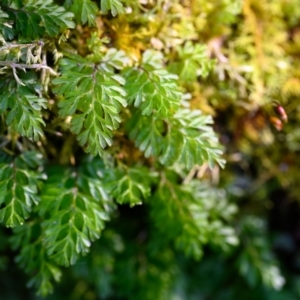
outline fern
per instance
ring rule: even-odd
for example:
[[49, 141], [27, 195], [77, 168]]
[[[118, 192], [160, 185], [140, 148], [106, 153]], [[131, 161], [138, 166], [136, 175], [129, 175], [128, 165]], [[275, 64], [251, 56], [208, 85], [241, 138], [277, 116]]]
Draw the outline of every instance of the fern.
[[9, 85], [6, 85], [6, 81], [2, 81], [0, 84], [0, 92], [3, 93], [3, 98], [1, 104], [0, 112], [2, 113], [8, 111], [6, 118], [7, 125], [20, 134], [34, 140], [38, 140], [43, 135], [42, 126], [45, 124], [41, 116], [41, 109], [46, 107], [47, 101], [43, 98], [38, 96], [29, 88], [25, 86], [21, 86], [13, 84]]
[[142, 204], [142, 201], [146, 199], [150, 196], [150, 185], [153, 180], [150, 175], [146, 168], [136, 167], [132, 167], [126, 170], [113, 170], [108, 173], [105, 180], [107, 188], [109, 189], [111, 193], [116, 199], [119, 204], [129, 204], [131, 207], [138, 204]]
[[45, 179], [44, 173], [36, 169], [42, 164], [42, 157], [39, 153], [31, 152], [26, 152], [10, 162], [2, 162], [0, 166], [0, 190], [1, 188], [0, 201], [1, 206], [0, 213], [0, 221], [9, 227], [13, 227], [24, 224], [24, 220], [28, 218], [33, 206], [38, 204], [39, 202], [38, 188], [40, 179]]
[[[220, 216], [227, 214], [227, 219], [230, 219], [235, 211], [234, 205], [218, 211], [214, 206], [218, 201], [217, 196], [213, 201], [211, 196], [219, 191], [211, 191], [211, 195], [207, 194], [203, 195], [203, 190], [205, 190], [205, 185], [202, 186], [197, 183], [196, 185], [183, 186], [177, 185], [178, 175], [172, 170], [162, 174], [161, 182], [156, 192], [150, 202], [152, 219], [157, 229], [164, 238], [164, 243], [168, 241], [173, 241], [178, 248], [183, 250], [186, 254], [191, 255], [198, 259], [203, 255], [203, 245], [209, 243], [220, 245], [227, 249], [239, 242], [234, 232], [231, 227], [226, 228], [220, 221]], [[160, 226], [163, 222], [164, 226]], [[225, 204], [225, 198], [223, 203]]]
[[42, 224], [44, 231], [44, 244], [48, 254], [57, 264], [67, 266], [75, 263], [79, 255], [87, 253], [92, 241], [99, 238], [100, 234], [104, 227], [104, 222], [109, 219], [109, 213], [112, 207], [108, 196], [100, 181], [95, 178], [89, 176], [83, 172], [72, 172], [68, 171], [57, 173], [57, 169], [54, 174], [50, 175], [47, 183], [42, 190], [41, 202], [38, 211], [40, 215], [49, 215]]
[[167, 165], [171, 165], [175, 163], [181, 163], [188, 168], [198, 164], [200, 165], [207, 161], [212, 169], [216, 160], [220, 166], [224, 167], [224, 160], [220, 157], [222, 151], [218, 144], [218, 139], [214, 134], [210, 125], [212, 121], [211, 117], [202, 115], [199, 111], [191, 111], [187, 109], [181, 109], [175, 114], [173, 118], [169, 120], [165, 120], [158, 118], [151, 118], [143, 116], [136, 112], [127, 124], [127, 128], [130, 138], [134, 140], [137, 147], [148, 157], [153, 156], [158, 157], [161, 163]]
[[[226, 253], [239, 243], [231, 221], [237, 207], [227, 200], [225, 190], [214, 186], [219, 168], [224, 166], [223, 148], [214, 130], [212, 117], [200, 111], [201, 99], [213, 106], [221, 98], [214, 87], [220, 84], [212, 71], [215, 62], [210, 57], [217, 55], [199, 41], [209, 41], [211, 36], [202, 36], [201, 24], [205, 15], [213, 16], [216, 7], [197, 1], [182, 5], [179, 1], [162, 3], [150, 1], [104, 0], [99, 1], [85, 0], [46, 1], [38, 0], [2, 0], [0, 12], [0, 149], [0, 221], [4, 227], [15, 227], [10, 231], [0, 229], [0, 247], [1, 251], [3, 237], [11, 236], [5, 247], [18, 251], [16, 261], [29, 277], [29, 284], [42, 296], [49, 294], [62, 275], [60, 267], [69, 267], [70, 281], [78, 269], [93, 270], [88, 275], [80, 271], [80, 279], [91, 276], [101, 293], [79, 295], [84, 298], [115, 297], [141, 299], [173, 299], [178, 292], [172, 290], [179, 277], [180, 265], [190, 258], [200, 259], [206, 246]], [[235, 15], [229, 8], [234, 6], [230, 1], [222, 0], [217, 16], [227, 13], [226, 25], [230, 23]], [[235, 83], [225, 81], [223, 87], [227, 94], [235, 94]], [[114, 287], [121, 292], [117, 295], [106, 293], [100, 284], [112, 291]], [[122, 274], [123, 282], [116, 280], [115, 274]], [[201, 81], [211, 72], [208, 82]], [[204, 14], [199, 13], [199, 7], [204, 10]], [[90, 283], [83, 290], [89, 291]], [[183, 294], [182, 298], [193, 298]], [[228, 185], [226, 180], [220, 184]]]
[[143, 56], [140, 66], [126, 70], [124, 75], [126, 78], [126, 83], [125, 88], [127, 92], [128, 102], [136, 107], [140, 107], [143, 115], [157, 114], [162, 117], [166, 117], [171, 115], [178, 109], [182, 94], [176, 82], [177, 76], [168, 73], [163, 67], [163, 58], [160, 52], [146, 51]]
[[192, 111], [185, 109], [181, 109], [174, 116], [174, 118], [169, 126], [164, 145], [165, 149], [160, 161], [164, 164], [172, 164], [176, 162], [182, 162], [186, 167], [191, 167], [196, 164], [201, 165], [207, 161], [212, 169], [216, 160], [222, 168], [224, 165], [224, 161], [221, 157], [222, 151], [218, 143], [218, 139], [214, 134], [210, 126], [212, 123], [212, 117], [201, 115], [201, 112], [196, 110]]
[[124, 80], [122, 77], [111, 72], [110, 68], [106, 67], [105, 63], [92, 64], [87, 61], [80, 60], [79, 71], [76, 60], [62, 60], [62, 66], [68, 66], [63, 72], [61, 77], [53, 81], [56, 86], [54, 91], [65, 98], [59, 103], [60, 111], [60, 115], [64, 117], [70, 115], [72, 116], [71, 126], [71, 130], [78, 135], [79, 145], [87, 145], [87, 151], [93, 154], [102, 153], [102, 149], [112, 144], [113, 131], [117, 129], [121, 120], [120, 115], [120, 111], [122, 107], [127, 105], [125, 97], [126, 93], [122, 87]]
[[1, 6], [0, 8], [0, 33], [1, 31], [0, 39], [1, 37], [0, 42], [3, 43], [3, 36], [5, 36], [6, 29], [9, 28], [8, 18], [9, 18], [8, 14], [6, 13], [2, 10], [1, 11]]
[[55, 36], [63, 30], [70, 28], [74, 28], [75, 24], [71, 19], [73, 18], [73, 14], [66, 11], [63, 7], [53, 4], [52, 0], [29, 0], [23, 4], [18, 1], [4, 1], [4, 7], [7, 11], [11, 19], [16, 25], [16, 29], [15, 34], [20, 33], [24, 39], [31, 40], [42, 38], [45, 32], [50, 36]]
[[90, 26], [92, 26], [96, 24], [96, 17], [98, 10], [98, 8], [96, 4], [90, 0], [74, 0], [71, 9], [75, 16], [77, 23], [87, 24]]
[[24, 269], [26, 273], [31, 276], [28, 286], [36, 288], [38, 295], [45, 296], [53, 291], [53, 280], [57, 282], [60, 280], [62, 274], [60, 269], [49, 259], [47, 255], [41, 239], [37, 233], [41, 231], [38, 225], [33, 223], [22, 226], [16, 227], [14, 230], [14, 235], [11, 239], [11, 242], [13, 249], [21, 249], [20, 253], [16, 258], [17, 263]]
[[169, 67], [170, 72], [177, 74], [184, 83], [188, 82], [192, 82], [196, 81], [198, 76], [200, 76], [203, 78], [207, 77], [209, 73], [213, 67], [213, 60], [209, 59], [207, 55], [207, 47], [198, 44], [194, 46], [191, 41], [187, 41], [183, 47], [178, 47], [178, 60], [170, 64]]
[[101, 11], [105, 14], [107, 14], [109, 10], [113, 16], [116, 16], [117, 14], [121, 14], [125, 13], [125, 10], [122, 3], [124, 1], [120, 0], [101, 0], [100, 5], [101, 7]]

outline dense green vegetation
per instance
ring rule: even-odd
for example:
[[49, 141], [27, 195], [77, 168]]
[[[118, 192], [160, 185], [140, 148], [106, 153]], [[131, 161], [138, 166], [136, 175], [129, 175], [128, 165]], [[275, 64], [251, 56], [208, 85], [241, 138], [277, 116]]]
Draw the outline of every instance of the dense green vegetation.
[[300, 132], [298, 124], [300, 119], [300, 8], [298, 0], [216, 0], [212, 1], [194, 0], [98, 0], [1, 0], [0, 8], [0, 298], [7, 299], [150, 299], [211, 299], [215, 300], [256, 299], [299, 299], [300, 209], [298, 204], [300, 192]]

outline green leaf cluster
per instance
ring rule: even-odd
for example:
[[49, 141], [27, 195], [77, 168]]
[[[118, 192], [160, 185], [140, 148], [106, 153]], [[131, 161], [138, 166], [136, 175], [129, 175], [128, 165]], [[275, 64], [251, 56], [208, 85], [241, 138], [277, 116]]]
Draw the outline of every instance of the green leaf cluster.
[[42, 241], [38, 234], [39, 234], [40, 230], [39, 225], [34, 223], [30, 223], [23, 226], [16, 227], [14, 230], [14, 235], [11, 239], [11, 243], [14, 250], [21, 248], [20, 254], [15, 258], [18, 263], [31, 278], [27, 285], [30, 287], [34, 287], [39, 295], [44, 296], [53, 291], [53, 280], [57, 282], [60, 280], [62, 274], [60, 269], [49, 259], [43, 246]]
[[[198, 215], [204, 214], [203, 198], [193, 195], [197, 190], [169, 178], [175, 176], [179, 182], [185, 180], [188, 170], [203, 165], [212, 168], [224, 167], [223, 150], [212, 127], [213, 119], [199, 110], [194, 110], [186, 100], [189, 92], [181, 82], [186, 79], [185, 71], [172, 70], [172, 63], [166, 52], [145, 48], [137, 57], [114, 44], [113, 22], [121, 22], [128, 17], [124, 7], [134, 3], [119, 1], [102, 1], [98, 3], [86, 0], [65, 1], [64, 6], [58, 2], [34, 0], [23, 1], [5, 0], [1, 5], [0, 17], [1, 22], [0, 73], [0, 106], [1, 120], [0, 141], [1, 153], [0, 176], [0, 222], [5, 226], [14, 228], [10, 241], [12, 249], [19, 251], [16, 259], [18, 264], [29, 276], [28, 285], [34, 287], [41, 296], [53, 292], [53, 283], [60, 280], [62, 272], [60, 267], [73, 265], [90, 251], [93, 242], [99, 239], [110, 220], [115, 221], [122, 207], [147, 207], [154, 224], [165, 223], [167, 230], [157, 230], [157, 243], [165, 239], [164, 247], [175, 244], [178, 251], [199, 258], [204, 244], [214, 244], [225, 249], [227, 244], [234, 245], [234, 230], [227, 230], [223, 223], [212, 222], [210, 213], [198, 221]], [[181, 61], [191, 56], [191, 65], [187, 68], [197, 75], [188, 76], [190, 80], [196, 80], [200, 68], [203, 76], [209, 69], [210, 60], [202, 48], [188, 41], [177, 56]], [[144, 280], [148, 280], [161, 272], [152, 262], [152, 269]], [[111, 22], [104, 33], [100, 27]], [[135, 21], [130, 14], [128, 24]], [[168, 167], [174, 167], [177, 171], [171, 171]], [[208, 238], [208, 234], [214, 234], [214, 238]], [[162, 296], [166, 292], [162, 286]], [[216, 220], [223, 214], [217, 214]]]
[[110, 200], [100, 181], [94, 178], [91, 178], [86, 174], [80, 172], [66, 173], [63, 171], [58, 175], [56, 169], [54, 174], [50, 176], [42, 191], [41, 203], [39, 207], [38, 211], [41, 216], [49, 215], [42, 224], [44, 231], [44, 244], [47, 250], [47, 254], [58, 264], [67, 266], [76, 262], [78, 255], [87, 253], [92, 241], [99, 238], [100, 234], [104, 227], [104, 222], [109, 219], [109, 212], [111, 208]]
[[[150, 201], [152, 219], [157, 231], [162, 235], [164, 243], [171, 239], [177, 248], [183, 250], [187, 255], [191, 255], [198, 260], [203, 254], [203, 245], [208, 243], [220, 247], [225, 251], [230, 249], [230, 245], [238, 245], [238, 240], [233, 229], [227, 226], [224, 221], [229, 221], [235, 212], [236, 207], [227, 203], [224, 196], [225, 191], [219, 190], [211, 190], [207, 193], [207, 186], [204, 184], [200, 185], [194, 181], [188, 185], [179, 185], [175, 183], [178, 181], [178, 175], [173, 172], [169, 172], [164, 175], [156, 191]], [[223, 200], [219, 205], [218, 201], [221, 199]]]
[[[42, 297], [54, 292], [53, 298], [88, 299], [238, 299], [242, 298], [269, 299], [292, 294], [284, 290], [290, 283], [273, 252], [266, 226], [261, 220], [277, 203], [274, 195], [278, 189], [286, 191], [285, 196], [299, 198], [299, 182], [297, 152], [300, 148], [299, 133], [295, 128], [300, 118], [298, 104], [300, 75], [297, 60], [300, 47], [297, 17], [300, 13], [296, 0], [274, 0], [271, 4], [266, 1], [245, 0], [242, 4], [232, 0], [208, 1], [62, 0], [2, 0], [0, 11], [0, 221], [0, 271], [15, 270], [10, 260], [13, 255], [19, 268], [25, 272], [28, 285]], [[283, 131], [278, 135], [270, 126], [274, 116]], [[278, 112], [278, 105], [286, 109], [286, 118]], [[2, 293], [3, 298], [14, 298]], [[4, 282], [0, 273], [0, 286]], [[229, 277], [235, 284], [228, 284]]]
[[[62, 7], [54, 4], [52, 0], [48, 0], [44, 1], [40, 0], [30, 0], [25, 2], [21, 1], [4, 0], [2, 5], [9, 16], [9, 20], [15, 24], [15, 29], [14, 34], [19, 35], [25, 40], [30, 41], [38, 39], [43, 37], [45, 33], [51, 36], [56, 36], [61, 31], [70, 28], [74, 28], [75, 24], [72, 20], [73, 16], [72, 12], [68, 12]], [[3, 37], [7, 39], [7, 36]]]
[[212, 169], [216, 160], [220, 166], [224, 167], [224, 161], [220, 156], [223, 150], [219, 147], [217, 138], [210, 127], [212, 120], [210, 116], [201, 115], [201, 111], [185, 109], [180, 109], [170, 120], [166, 120], [159, 118], [151, 118], [143, 116], [136, 112], [127, 124], [127, 128], [129, 136], [140, 150], [144, 152], [146, 157], [155, 156], [159, 157], [159, 161], [165, 165], [172, 165], [175, 163], [179, 163], [189, 168], [195, 165], [200, 165], [207, 161]]
[[59, 104], [59, 112], [62, 117], [72, 116], [71, 125], [71, 131], [75, 133], [81, 146], [87, 145], [87, 151], [95, 155], [102, 152], [102, 149], [112, 144], [113, 131], [118, 128], [121, 121], [120, 114], [121, 108], [127, 105], [125, 97], [126, 94], [122, 86], [125, 80], [120, 76], [113, 73], [114, 59], [110, 57], [110, 52], [108, 55], [103, 57], [103, 63], [96, 64], [92, 64], [85, 60], [81, 59], [77, 60], [71, 60], [67, 59], [62, 61], [62, 67], [67, 66], [61, 77], [54, 80], [53, 83], [57, 86], [53, 91], [65, 98]]
[[0, 201], [1, 206], [0, 213], [0, 222], [9, 227], [13, 227], [24, 224], [24, 220], [28, 218], [33, 207], [39, 203], [39, 197], [38, 193], [39, 181], [46, 178], [45, 177], [41, 170], [38, 169], [41, 164], [42, 155], [35, 152], [27, 152], [14, 159], [1, 162], [0, 167], [0, 186], [1, 190]]
[[192, 82], [196, 81], [198, 76], [200, 76], [204, 78], [207, 77], [210, 72], [213, 68], [213, 61], [207, 57], [207, 48], [203, 45], [198, 45], [200, 44], [193, 45], [191, 41], [187, 41], [183, 47], [178, 47], [178, 59], [170, 64], [169, 67], [170, 72], [178, 74], [179, 78], [184, 82]]

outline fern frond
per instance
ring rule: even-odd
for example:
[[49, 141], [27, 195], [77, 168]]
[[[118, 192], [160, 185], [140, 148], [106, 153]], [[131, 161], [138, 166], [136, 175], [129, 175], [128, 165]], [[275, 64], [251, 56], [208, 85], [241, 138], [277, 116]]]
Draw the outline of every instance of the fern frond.
[[8, 126], [23, 136], [37, 140], [43, 136], [43, 131], [41, 127], [45, 125], [41, 115], [42, 108], [46, 108], [46, 99], [36, 95], [29, 87], [25, 86], [19, 85], [15, 82], [11, 82], [8, 86], [5, 80], [0, 81], [0, 92], [3, 96], [1, 100], [0, 109], [0, 113], [7, 112], [6, 118], [6, 122]]
[[147, 50], [143, 55], [141, 66], [128, 68], [124, 73], [126, 80], [125, 89], [127, 93], [128, 103], [140, 108], [143, 115], [157, 115], [163, 117], [171, 116], [178, 108], [182, 97], [182, 93], [177, 84], [177, 76], [169, 73], [163, 68], [163, 58], [161, 53], [153, 51]]
[[79, 23], [86, 24], [86, 23], [90, 26], [94, 26], [96, 23], [96, 16], [98, 12], [98, 8], [96, 4], [90, 0], [74, 0], [71, 9], [75, 16], [76, 21]]
[[2, 162], [0, 165], [0, 204], [2, 208], [0, 210], [0, 222], [4, 222], [7, 227], [13, 227], [24, 224], [24, 220], [28, 218], [33, 206], [39, 204], [38, 188], [40, 179], [46, 179], [43, 174], [38, 168], [42, 163], [42, 155], [35, 152], [26, 152], [15, 159], [14, 159], [9, 162]]
[[206, 189], [205, 185], [197, 183], [186, 186], [177, 184], [178, 176], [174, 171], [167, 171], [161, 175], [161, 182], [153, 197], [148, 201], [151, 208], [151, 215], [157, 231], [163, 238], [164, 242], [168, 242], [173, 241], [178, 249], [183, 250], [187, 255], [191, 255], [197, 259], [201, 257], [203, 252], [202, 248], [206, 243], [214, 244], [226, 250], [232, 246], [237, 244], [238, 240], [234, 229], [225, 225], [221, 220], [223, 214], [230, 218], [235, 211], [234, 206], [228, 204], [223, 193], [222, 202], [226, 203], [229, 207], [222, 210], [215, 209], [214, 207], [219, 201], [220, 191], [216, 190], [206, 193], [204, 198], [200, 191]]
[[169, 64], [168, 68], [171, 73], [178, 74], [179, 78], [183, 83], [196, 81], [198, 76], [205, 78], [213, 68], [215, 62], [209, 58], [207, 48], [203, 45], [198, 45], [200, 44], [193, 45], [191, 41], [187, 41], [183, 47], [178, 47], [178, 60]]
[[75, 26], [74, 22], [72, 21], [73, 15], [71, 12], [67, 12], [63, 7], [55, 5], [52, 0], [29, 0], [24, 3], [20, 2], [16, 5], [15, 3], [11, 3], [7, 8], [7, 12], [12, 20], [15, 24], [16, 28], [16, 34], [19, 33], [25, 38], [32, 40], [38, 39], [43, 37], [46, 32], [51, 37], [58, 35], [62, 31], [69, 28], [74, 28]]
[[[62, 76], [53, 81], [56, 86], [54, 90], [57, 94], [63, 96], [63, 100], [59, 103], [60, 111], [60, 115], [64, 117], [68, 116], [72, 116], [71, 129], [77, 135], [80, 145], [86, 145], [86, 150], [94, 155], [102, 153], [102, 149], [112, 144], [113, 131], [118, 128], [121, 121], [120, 114], [121, 108], [127, 105], [125, 97], [126, 93], [122, 87], [124, 80], [121, 76], [115, 74], [110, 71], [109, 64], [92, 64], [85, 61], [85, 63], [77, 62], [66, 59], [62, 61], [62, 65], [70, 65], [65, 69], [63, 69]], [[81, 64], [78, 68], [77, 64]]]
[[119, 204], [129, 204], [131, 207], [138, 204], [142, 204], [142, 201], [150, 196], [150, 185], [153, 180], [148, 169], [135, 166], [137, 167], [131, 167], [125, 170], [117, 169], [110, 170], [104, 178], [106, 185], [113, 197], [115, 197]]
[[60, 280], [62, 273], [60, 269], [51, 261], [47, 255], [40, 236], [41, 231], [38, 224], [34, 223], [30, 223], [15, 228], [11, 239], [10, 240], [14, 250], [20, 249], [20, 253], [16, 256], [16, 261], [18, 264], [31, 278], [28, 283], [28, 287], [34, 287], [37, 291], [37, 295], [45, 296], [53, 292], [53, 281], [57, 282]]
[[83, 172], [72, 172], [68, 169], [63, 172], [50, 174], [49, 178], [42, 191], [41, 202], [38, 209], [40, 214], [49, 216], [43, 223], [44, 233], [44, 244], [47, 250], [48, 255], [58, 264], [67, 266], [75, 263], [80, 254], [86, 254], [89, 250], [92, 241], [99, 238], [105, 222], [109, 219], [109, 215], [111, 208], [110, 200], [99, 179], [91, 177]]
[[153, 156], [158, 157], [160, 162], [165, 165], [172, 165], [175, 163], [182, 163], [186, 168], [190, 168], [194, 165], [201, 165], [207, 161], [212, 169], [216, 161], [222, 168], [224, 165], [224, 161], [221, 157], [222, 153], [222, 149], [218, 142], [218, 139], [211, 126], [212, 122], [212, 117], [203, 115], [200, 111], [196, 110], [192, 111], [188, 109], [179, 109], [172, 119], [166, 120], [158, 118], [143, 116], [137, 111], [127, 123], [127, 129], [129, 133], [129, 137], [134, 141], [136, 145], [144, 154], [147, 157]]
[[125, 10], [123, 6], [122, 2], [125, 2], [122, 0], [101, 0], [100, 4], [101, 8], [101, 12], [102, 10], [103, 14], [107, 14], [110, 10], [111, 12], [111, 13], [114, 17], [118, 14], [122, 14], [125, 13]]

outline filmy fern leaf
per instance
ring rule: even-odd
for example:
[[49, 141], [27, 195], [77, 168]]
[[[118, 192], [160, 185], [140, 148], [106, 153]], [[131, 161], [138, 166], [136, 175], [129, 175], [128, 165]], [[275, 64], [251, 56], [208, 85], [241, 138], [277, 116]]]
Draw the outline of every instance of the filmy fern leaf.
[[129, 137], [133, 140], [138, 148], [143, 151], [146, 157], [153, 156], [159, 158], [160, 162], [165, 165], [172, 165], [175, 163], [181, 163], [188, 168], [196, 164], [201, 165], [207, 161], [212, 169], [216, 161], [222, 168], [224, 165], [224, 161], [221, 157], [222, 151], [217, 138], [211, 126], [212, 122], [212, 118], [201, 114], [201, 112], [196, 110], [192, 111], [188, 109], [180, 109], [173, 117], [168, 120], [157, 118], [143, 116], [136, 112], [127, 124], [127, 129], [129, 133]]
[[153, 117], [151, 118], [141, 115], [137, 109], [134, 113], [128, 121], [127, 120], [126, 128], [129, 133], [129, 137], [134, 141], [136, 146], [142, 151], [144, 152], [145, 157], [151, 157], [149, 156], [159, 157], [163, 151], [164, 131], [165, 131], [164, 126], [164, 121], [158, 118]]
[[[71, 131], [77, 134], [80, 145], [87, 145], [86, 150], [94, 155], [102, 153], [102, 149], [112, 144], [113, 131], [118, 127], [121, 120], [120, 115], [120, 111], [122, 107], [127, 105], [125, 98], [126, 93], [122, 87], [124, 79], [120, 76], [110, 72], [106, 64], [96, 64], [86, 63], [79, 67], [73, 62], [69, 60], [63, 60], [61, 64], [66, 65], [70, 64], [69, 68], [64, 70], [61, 77], [53, 81], [56, 85], [55, 92], [65, 98], [59, 103], [61, 117], [72, 116], [71, 127]], [[77, 71], [78, 67], [81, 72]]]
[[161, 54], [154, 51], [146, 50], [143, 55], [141, 66], [128, 68], [124, 73], [124, 77], [126, 78], [126, 83], [125, 87], [129, 104], [133, 104], [135, 107], [139, 107], [142, 111], [143, 116], [152, 114], [164, 117], [171, 116], [178, 108], [182, 97], [182, 93], [176, 83], [177, 76], [169, 73], [164, 69], [162, 59], [163, 59]]
[[20, 2], [19, 5], [11, 4], [7, 12], [12, 19], [16, 25], [16, 32], [21, 33], [23, 37], [31, 40], [38, 39], [44, 36], [44, 33], [46, 33], [50, 36], [55, 36], [63, 30], [70, 28], [74, 28], [75, 24], [72, 20], [73, 16], [72, 12], [67, 12], [63, 7], [55, 5], [52, 0], [29, 0], [24, 3]]
[[104, 222], [108, 220], [111, 207], [109, 198], [100, 180], [88, 176], [81, 172], [71, 172], [66, 170], [60, 174], [56, 173], [49, 175], [49, 179], [42, 192], [41, 203], [39, 207], [39, 213], [42, 215], [46, 214], [50, 217], [43, 222], [44, 234], [44, 243], [48, 254], [57, 264], [67, 266], [75, 263], [80, 254], [86, 254], [89, 250], [92, 241], [99, 238], [101, 232], [104, 227]]
[[3, 35], [5, 39], [5, 29], [9, 28], [8, 24], [7, 21], [8, 23], [8, 18], [9, 18], [8, 14], [4, 12], [1, 8], [0, 6], [0, 39]]
[[39, 201], [38, 191], [39, 179], [45, 178], [43, 174], [37, 169], [41, 163], [42, 156], [40, 154], [33, 152], [26, 152], [10, 162], [2, 162], [0, 165], [0, 202], [1, 206], [0, 213], [0, 222], [4, 222], [7, 227], [14, 227], [23, 224], [24, 220], [28, 218], [34, 204], [35, 206]]
[[45, 296], [53, 291], [53, 281], [59, 282], [61, 275], [61, 271], [49, 258], [46, 253], [45, 248], [42, 243], [42, 240], [40, 235], [41, 231], [38, 224], [31, 222], [31, 223], [16, 227], [14, 230], [11, 243], [14, 250], [21, 248], [20, 252], [16, 258], [16, 261], [23, 270], [30, 275], [31, 278], [27, 286], [36, 288], [38, 295]]
[[191, 82], [196, 81], [198, 76], [206, 77], [213, 67], [214, 61], [209, 58], [207, 54], [207, 50], [205, 46], [197, 44], [193, 45], [191, 41], [189, 41], [182, 47], [178, 47], [178, 60], [170, 64], [168, 68], [172, 73], [178, 74], [180, 79], [184, 82]]
[[[164, 242], [173, 241], [178, 249], [183, 250], [187, 255], [191, 255], [198, 259], [202, 256], [202, 246], [208, 243], [217, 245], [227, 249], [239, 242], [234, 229], [225, 225], [221, 220], [223, 214], [230, 217], [235, 210], [228, 203], [224, 197], [224, 192], [222, 197], [218, 190], [214, 190], [204, 196], [196, 190], [200, 187], [201, 191], [206, 187], [198, 182], [190, 185], [178, 185], [178, 176], [172, 171], [168, 171], [162, 175], [161, 182], [153, 197], [149, 201], [151, 209], [151, 215], [156, 228], [163, 238]], [[226, 209], [218, 211], [213, 208], [219, 201], [221, 196], [228, 206], [230, 210]]]
[[98, 11], [98, 8], [96, 4], [90, 0], [74, 0], [73, 5], [72, 4], [71, 9], [75, 16], [76, 22], [84, 24], [88, 23], [89, 26], [95, 25], [96, 16]]
[[163, 164], [169, 165], [178, 162], [183, 163], [188, 168], [189, 168], [196, 164], [201, 165], [205, 162], [208, 162], [210, 167], [213, 168], [216, 161], [222, 168], [224, 165], [224, 161], [221, 157], [223, 151], [218, 143], [218, 139], [211, 126], [213, 121], [211, 116], [202, 115], [199, 110], [180, 109], [174, 116], [168, 127], [168, 131], [164, 143], [164, 152], [160, 159]]
[[120, 0], [101, 0], [101, 11], [105, 14], [106, 14], [110, 11], [113, 16], [116, 16], [117, 14], [121, 14], [125, 13], [125, 10], [122, 3], [124, 1]]
[[108, 176], [105, 177], [106, 185], [109, 189], [111, 193], [116, 199], [119, 204], [128, 204], [132, 206], [143, 203], [141, 202], [150, 196], [150, 191], [151, 177], [148, 169], [140, 167], [131, 167], [125, 170], [117, 169], [110, 170], [107, 174]]
[[46, 107], [46, 100], [43, 98], [36, 95], [32, 91], [29, 87], [25, 86], [16, 85], [16, 83], [14, 82], [7, 86], [5, 80], [0, 83], [0, 91], [3, 96], [1, 100], [0, 107], [0, 114], [8, 110], [6, 117], [6, 121], [7, 125], [20, 134], [29, 138], [36, 140], [43, 136], [43, 132], [41, 126], [45, 124], [41, 116], [41, 109]]

